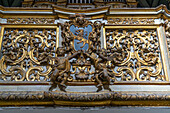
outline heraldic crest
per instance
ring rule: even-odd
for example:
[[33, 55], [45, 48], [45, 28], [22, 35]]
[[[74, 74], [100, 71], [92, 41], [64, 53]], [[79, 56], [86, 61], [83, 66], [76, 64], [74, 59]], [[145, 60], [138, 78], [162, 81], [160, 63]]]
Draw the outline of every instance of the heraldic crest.
[[48, 61], [49, 65], [51, 65], [53, 70], [51, 75], [51, 79], [52, 85], [49, 90], [51, 91], [58, 86], [59, 87], [61, 91], [66, 91], [67, 84], [68, 85], [95, 85], [97, 88], [97, 92], [102, 90], [103, 89], [111, 90], [108, 86], [115, 80], [111, 78], [115, 75], [108, 70], [112, 67], [108, 63], [114, 58], [108, 57], [107, 56], [107, 52], [106, 50], [101, 48], [100, 34], [101, 26], [101, 22], [97, 21], [93, 23], [87, 20], [86, 20], [84, 15], [77, 14], [70, 16], [71, 21], [63, 23], [62, 26], [62, 47], [58, 47], [57, 51], [57, 57], [50, 57], [50, 56], [39, 62], [43, 63], [47, 63]]

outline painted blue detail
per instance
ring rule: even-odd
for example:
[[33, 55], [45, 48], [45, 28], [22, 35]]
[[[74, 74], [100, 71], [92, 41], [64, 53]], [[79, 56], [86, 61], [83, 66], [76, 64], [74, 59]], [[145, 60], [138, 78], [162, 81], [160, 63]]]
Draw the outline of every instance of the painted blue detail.
[[[83, 38], [87, 40], [90, 40], [88, 39], [90, 32], [92, 32], [92, 26], [91, 25], [87, 25], [89, 26], [82, 28], [84, 27], [78, 27], [80, 28], [76, 27], [74, 26], [76, 25], [71, 25], [70, 28], [71, 33], [72, 32], [75, 37], [80, 35], [81, 34], [77, 31], [84, 31], [81, 33], [83, 33], [81, 38]], [[74, 39], [74, 47], [76, 51], [81, 50], [88, 50], [89, 46], [88, 42], [87, 44], [86, 42], [84, 46], [82, 41], [80, 44], [79, 42], [81, 41], [77, 39]]]

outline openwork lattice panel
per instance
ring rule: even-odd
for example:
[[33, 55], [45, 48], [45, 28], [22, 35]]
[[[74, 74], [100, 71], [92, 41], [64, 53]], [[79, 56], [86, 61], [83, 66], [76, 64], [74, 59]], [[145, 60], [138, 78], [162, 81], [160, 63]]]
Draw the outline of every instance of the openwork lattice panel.
[[2, 78], [1, 79], [5, 81], [48, 81], [50, 73], [52, 69], [49, 65], [44, 65], [40, 63], [40, 61], [48, 56], [55, 56], [56, 46], [56, 33], [55, 29], [5, 29], [3, 38], [2, 51], [3, 55], [0, 62], [1, 66], [0, 66]]
[[107, 53], [110, 58], [114, 58], [110, 64], [112, 68], [111, 70], [115, 75], [115, 80], [118, 81], [165, 81], [165, 77], [163, 73], [162, 67], [161, 58], [159, 47], [159, 43], [156, 30], [138, 29], [140, 30], [130, 29], [116, 29], [118, 30], [112, 29], [107, 29], [106, 32], [106, 37]]

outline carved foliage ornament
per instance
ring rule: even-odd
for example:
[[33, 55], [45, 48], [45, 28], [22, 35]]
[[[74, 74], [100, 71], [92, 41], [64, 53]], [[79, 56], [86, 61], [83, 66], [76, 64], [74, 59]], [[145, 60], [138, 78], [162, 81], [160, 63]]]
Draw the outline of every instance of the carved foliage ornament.
[[55, 56], [56, 38], [56, 33], [55, 29], [9, 29], [5, 29], [5, 33], [3, 39], [3, 51], [2, 49], [3, 56], [1, 59], [0, 63], [0, 67], [2, 74], [1, 78], [5, 81], [48, 81], [49, 77], [49, 73], [50, 73], [52, 69], [51, 66], [47, 65], [40, 65], [39, 61], [47, 57], [48, 56]]
[[160, 53], [158, 39], [157, 34], [155, 30], [137, 30], [131, 29], [133, 30], [128, 29], [120, 30], [121, 29], [117, 30], [108, 29], [106, 32], [107, 48], [108, 56], [115, 56], [112, 58], [116, 60], [115, 61], [111, 61], [110, 63], [112, 71], [115, 75], [115, 80], [118, 81], [165, 81], [165, 77], [162, 73], [162, 64], [160, 58]]
[[10, 24], [54, 24], [55, 20], [56, 19], [50, 18], [7, 18], [7, 23]]
[[154, 20], [155, 19], [150, 18], [146, 18], [148, 19], [144, 18], [140, 19], [142, 18], [109, 18], [108, 20], [108, 24], [123, 25], [150, 25], [155, 23]]
[[170, 51], [170, 23], [167, 19], [165, 22], [165, 28], [167, 41], [169, 53]]
[[[133, 92], [129, 93], [125, 92], [102, 92], [96, 93], [92, 92], [86, 93], [78, 93], [80, 94], [69, 92], [51, 92], [37, 91], [31, 92], [33, 91], [23, 91], [17, 92], [13, 91], [9, 93], [10, 92], [2, 92], [1, 90], [0, 95], [0, 101], [10, 101], [14, 100], [15, 101], [17, 99], [21, 101], [27, 101], [31, 100], [42, 101], [49, 101], [59, 100], [60, 102], [63, 101], [64, 105], [68, 105], [67, 104], [67, 101], [74, 102], [96, 102], [97, 105], [99, 101], [107, 100], [114, 101], [122, 101], [126, 102], [127, 100], [132, 101], [132, 104], [135, 101], [140, 101], [142, 100], [147, 102], [153, 100], [156, 102], [163, 101], [169, 101], [170, 99], [170, 94], [169, 92], [163, 93], [165, 92], [157, 92], [147, 93], [147, 94], [144, 92]], [[60, 103], [61, 105], [63, 104], [61, 103]], [[144, 105], [146, 104], [144, 103], [143, 103]], [[78, 105], [81, 106], [81, 105], [82, 104]], [[18, 102], [17, 100], [16, 102]], [[66, 102], [64, 102], [65, 100]], [[132, 105], [131, 103], [130, 105]], [[141, 105], [141, 102], [140, 103]]]

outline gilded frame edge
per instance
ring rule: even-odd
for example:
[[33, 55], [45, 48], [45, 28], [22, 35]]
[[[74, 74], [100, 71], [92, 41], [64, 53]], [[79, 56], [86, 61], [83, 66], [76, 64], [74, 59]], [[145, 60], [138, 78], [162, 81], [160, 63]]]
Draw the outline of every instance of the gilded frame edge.
[[[104, 25], [103, 30], [104, 43], [104, 48], [106, 48], [106, 38], [105, 33], [106, 29], [129, 29], [127, 28], [134, 29], [155, 29], [157, 33], [158, 41], [159, 39], [159, 44], [161, 52], [160, 51], [161, 56], [161, 60], [163, 68], [163, 70], [166, 80], [166, 82], [169, 82], [170, 74], [169, 69], [168, 71], [169, 67], [169, 63], [167, 64], [166, 65], [166, 61], [169, 61], [167, 56], [166, 54], [167, 52], [169, 57], [169, 53], [167, 47], [167, 43], [166, 39], [167, 40], [166, 38], [164, 26], [163, 28], [162, 24], [157, 24], [155, 25], [127, 25], [129, 26], [125, 25], [113, 25], [115, 26], [109, 25]], [[161, 32], [160, 27], [162, 27], [163, 29]], [[164, 48], [161, 47], [164, 45]], [[164, 82], [165, 81], [161, 82], [164, 83]]]

